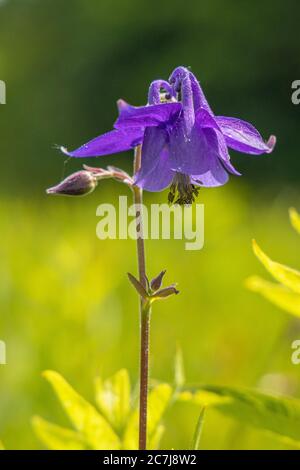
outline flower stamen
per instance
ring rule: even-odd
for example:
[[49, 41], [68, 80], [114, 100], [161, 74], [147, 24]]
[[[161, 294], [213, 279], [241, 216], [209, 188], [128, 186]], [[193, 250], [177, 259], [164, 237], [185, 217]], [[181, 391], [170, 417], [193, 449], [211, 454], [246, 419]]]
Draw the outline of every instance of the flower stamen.
[[171, 204], [187, 205], [192, 204], [195, 200], [199, 193], [199, 187], [192, 184], [189, 176], [185, 174], [176, 172], [172, 182], [168, 196], [168, 202]]

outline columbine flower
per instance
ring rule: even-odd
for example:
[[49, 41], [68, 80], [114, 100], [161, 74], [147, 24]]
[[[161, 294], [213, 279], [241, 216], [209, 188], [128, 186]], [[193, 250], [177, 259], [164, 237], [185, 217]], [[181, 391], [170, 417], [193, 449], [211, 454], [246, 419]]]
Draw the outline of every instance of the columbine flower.
[[228, 147], [241, 152], [258, 155], [264, 153], [269, 153], [273, 150], [276, 140], [272, 135], [266, 144], [257, 130], [250, 124], [240, 119], [214, 115], [195, 76], [185, 67], [177, 67], [171, 75], [169, 81], [157, 80], [150, 85], [147, 106], [133, 107], [120, 99], [119, 103], [119, 116], [112, 131], [98, 137], [72, 152], [62, 149], [68, 155], [74, 157], [89, 157], [124, 151], [142, 143], [142, 156], [141, 167], [134, 180], [135, 184], [149, 191], [160, 191], [170, 186], [169, 201], [184, 204], [190, 204], [198, 193], [198, 186], [212, 187], [225, 184], [229, 177], [228, 173], [240, 175], [231, 163], [228, 151]]

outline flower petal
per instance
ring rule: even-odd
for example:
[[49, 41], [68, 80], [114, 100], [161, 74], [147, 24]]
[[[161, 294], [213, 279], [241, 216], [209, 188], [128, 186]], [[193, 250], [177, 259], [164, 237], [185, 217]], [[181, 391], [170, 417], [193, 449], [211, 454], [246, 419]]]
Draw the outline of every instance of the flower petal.
[[67, 155], [73, 157], [93, 157], [111, 154], [126, 151], [140, 144], [143, 139], [144, 131], [139, 128], [129, 128], [125, 130], [114, 130], [99, 136], [70, 153], [65, 147], [60, 147], [61, 151]]
[[168, 135], [165, 129], [157, 127], [150, 127], [146, 128], [142, 147], [141, 168], [142, 173], [145, 175], [153, 171], [156, 166], [158, 162], [160, 153], [167, 144], [168, 140]]
[[114, 127], [118, 129], [122, 128], [135, 127], [142, 127], [157, 126], [164, 123], [168, 123], [173, 121], [178, 115], [182, 108], [181, 103], [162, 103], [164, 104], [149, 105], [140, 107], [128, 106], [122, 109], [118, 119], [115, 123]]
[[167, 148], [167, 134], [165, 130], [160, 128], [147, 128], [145, 132], [145, 136], [142, 149], [142, 154], [141, 169], [135, 176], [135, 184], [149, 191], [160, 191], [169, 186], [173, 178], [173, 173], [170, 168], [169, 156], [169, 152]]
[[136, 179], [135, 184], [140, 187], [148, 191], [153, 192], [157, 192], [161, 191], [170, 186], [174, 176], [174, 172], [170, 170], [169, 166], [167, 165], [169, 158], [169, 153], [166, 148], [161, 151], [157, 165], [153, 171], [147, 175], [143, 175], [139, 173], [136, 175]]
[[201, 107], [200, 109], [199, 107], [196, 113], [196, 119], [199, 124], [201, 127], [206, 128], [206, 127], [215, 129], [221, 131], [220, 127], [217, 122], [215, 116], [210, 113], [209, 113], [207, 109]]
[[120, 99], [117, 102], [117, 106], [119, 113], [129, 107], [131, 106], [125, 101], [126, 100]]
[[236, 118], [221, 116], [216, 116], [216, 120], [222, 131], [225, 137], [227, 145], [231, 148], [238, 151], [250, 154], [254, 154], [258, 155], [264, 153], [271, 153], [276, 143], [276, 137], [272, 135], [267, 143], [264, 142], [260, 134], [250, 123]]
[[[225, 139], [218, 126], [214, 128], [204, 127], [203, 130], [210, 145], [212, 147], [216, 149], [217, 154], [223, 165], [229, 172], [237, 176], [241, 176], [241, 174], [235, 169], [230, 160], [230, 156], [228, 150]], [[213, 122], [215, 120], [212, 118]]]
[[207, 140], [204, 132], [199, 122], [196, 121], [194, 126], [189, 136], [186, 136], [184, 119], [180, 118], [170, 132], [170, 165], [172, 170], [187, 174], [202, 174], [209, 170], [209, 161], [212, 150]]
[[241, 176], [241, 173], [235, 169], [235, 168], [230, 161], [223, 161], [222, 159], [222, 163], [223, 165], [226, 169], [228, 171], [232, 174], [236, 176]]
[[191, 182], [196, 185], [206, 187], [215, 187], [223, 185], [227, 183], [229, 176], [227, 172], [218, 158], [214, 157], [211, 161], [210, 170], [205, 173], [201, 175], [191, 175]]

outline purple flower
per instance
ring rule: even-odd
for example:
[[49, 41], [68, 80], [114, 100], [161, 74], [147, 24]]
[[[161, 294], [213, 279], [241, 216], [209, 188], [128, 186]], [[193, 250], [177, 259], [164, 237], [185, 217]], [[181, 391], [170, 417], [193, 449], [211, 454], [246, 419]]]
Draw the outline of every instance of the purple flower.
[[169, 201], [184, 204], [191, 203], [198, 192], [198, 186], [210, 187], [223, 185], [229, 180], [229, 173], [240, 175], [231, 163], [228, 148], [254, 155], [269, 153], [273, 150], [276, 140], [272, 135], [266, 144], [257, 130], [250, 124], [240, 119], [214, 115], [195, 76], [187, 68], [179, 67], [173, 71], [168, 81], [156, 80], [150, 85], [147, 106], [133, 107], [120, 99], [119, 103], [119, 116], [114, 126], [114, 130], [98, 137], [72, 152], [62, 149], [68, 155], [74, 157], [90, 157], [125, 151], [142, 143], [142, 155], [141, 168], [135, 176], [135, 184], [149, 191], [160, 191], [170, 186]]

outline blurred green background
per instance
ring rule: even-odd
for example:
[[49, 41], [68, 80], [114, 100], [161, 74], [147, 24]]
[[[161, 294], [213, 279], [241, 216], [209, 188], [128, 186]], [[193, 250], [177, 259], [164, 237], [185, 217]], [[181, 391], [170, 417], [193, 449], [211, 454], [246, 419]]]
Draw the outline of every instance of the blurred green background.
[[[133, 104], [145, 104], [148, 83], [156, 78], [166, 78], [176, 65], [190, 66], [199, 79], [216, 114], [237, 116], [253, 123], [266, 138], [272, 133], [279, 138], [273, 155], [257, 157], [231, 154], [235, 165], [243, 174], [242, 178], [232, 178], [227, 187], [201, 191], [199, 201], [205, 203], [205, 248], [197, 252], [185, 251], [183, 241], [148, 241], [148, 273], [153, 276], [167, 267], [167, 280], [179, 282], [180, 295], [156, 306], [153, 313], [151, 347], [151, 377], [172, 381], [174, 356], [177, 342], [183, 349], [189, 382], [257, 386], [300, 397], [300, 368], [290, 363], [291, 342], [300, 337], [300, 324], [243, 287], [244, 279], [251, 274], [264, 272], [251, 252], [251, 238], [255, 237], [274, 259], [299, 267], [299, 240], [288, 224], [288, 206], [300, 206], [299, 181], [300, 163], [298, 145], [300, 107], [291, 103], [291, 82], [300, 78], [298, 21], [300, 6], [298, 1], [244, 1], [222, 0], [181, 2], [84, 0], [2, 0], [0, 4], [0, 78], [7, 84], [7, 105], [0, 105], [1, 121], [0, 154], [2, 158], [0, 200], [1, 235], [0, 256], [0, 338], [7, 343], [7, 365], [0, 366], [0, 436], [7, 448], [25, 449], [41, 447], [31, 429], [30, 417], [37, 413], [55, 422], [66, 423], [60, 407], [48, 386], [41, 377], [41, 371], [51, 368], [61, 372], [86, 398], [93, 399], [92, 381], [96, 373], [110, 375], [121, 367], [127, 367], [134, 382], [138, 376], [138, 307], [135, 293], [128, 284], [126, 271], [136, 272], [134, 241], [101, 241], [96, 238], [96, 206], [102, 202], [116, 202], [119, 193], [128, 194], [118, 183], [105, 181], [94, 194], [85, 199], [63, 199], [46, 197], [44, 189], [80, 167], [82, 161], [64, 162], [65, 158], [54, 148], [57, 143], [74, 148], [111, 127], [116, 115], [115, 102], [120, 96]], [[282, 448], [275, 439], [250, 429], [240, 429], [236, 423], [212, 411], [207, 416], [202, 446], [206, 448]], [[161, 447], [186, 448], [199, 413], [192, 406], [180, 404], [166, 416], [167, 430]], [[129, 153], [85, 162], [102, 165], [110, 163], [130, 170], [133, 156]], [[145, 196], [146, 203], [166, 201], [166, 193]]]

